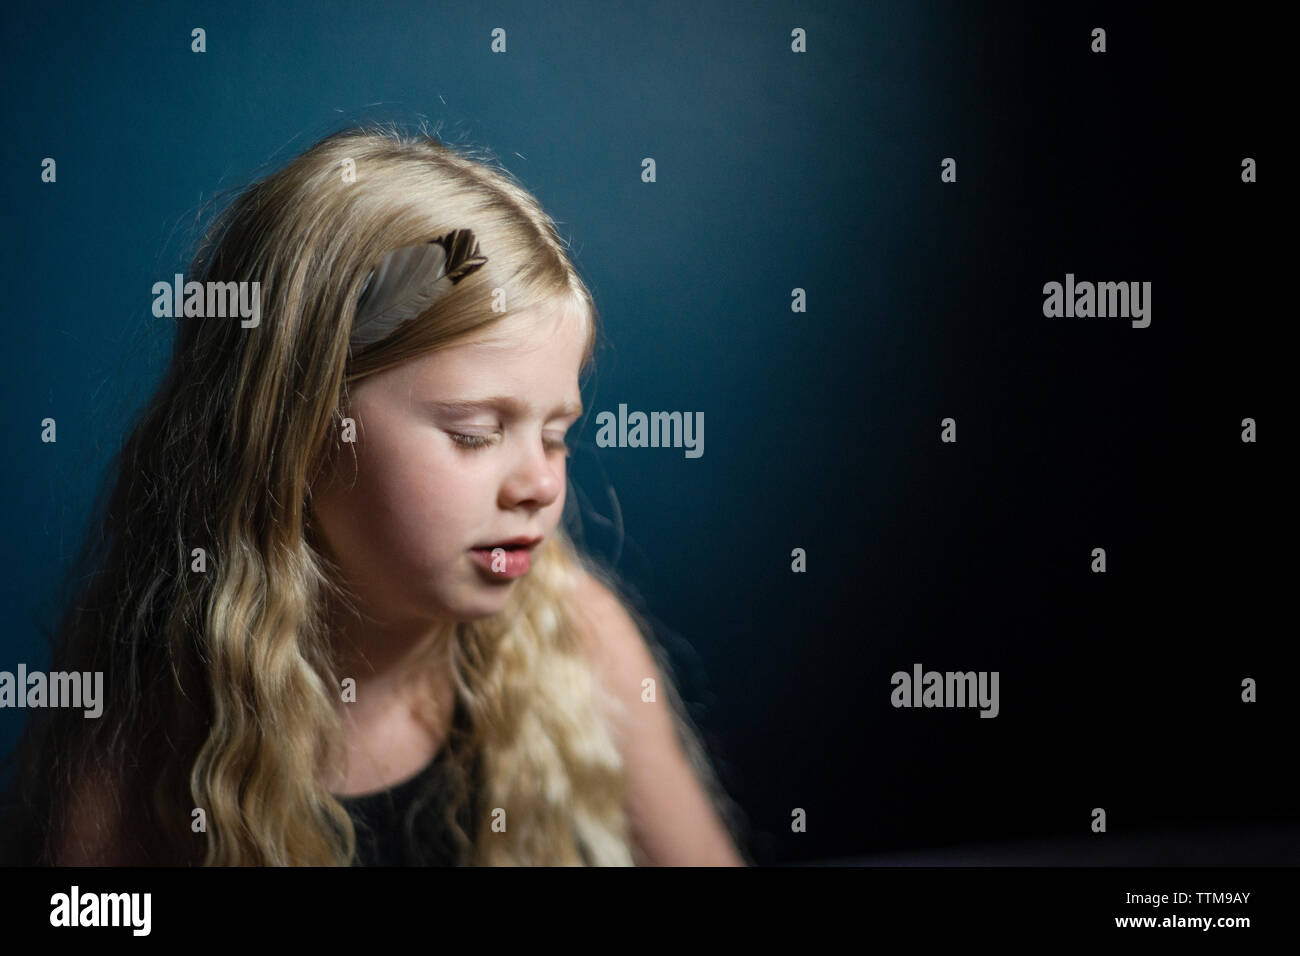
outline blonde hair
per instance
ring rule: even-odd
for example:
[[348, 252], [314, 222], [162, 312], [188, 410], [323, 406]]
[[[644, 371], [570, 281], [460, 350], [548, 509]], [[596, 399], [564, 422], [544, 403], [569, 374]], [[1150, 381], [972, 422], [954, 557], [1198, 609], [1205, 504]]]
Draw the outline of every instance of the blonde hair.
[[[590, 320], [584, 367], [597, 337], [597, 311], [548, 214], [506, 171], [423, 134], [372, 127], [336, 132], [239, 194], [208, 230], [186, 278], [202, 282], [261, 281], [261, 324], [243, 329], [238, 318], [180, 319], [166, 379], [115, 460], [116, 479], [101, 524], [81, 555], [94, 576], [66, 615], [51, 669], [104, 671], [106, 701], [99, 721], [55, 713], [25, 740], [24, 761], [43, 768], [28, 793], [43, 840], [42, 863], [66, 859], [70, 839], [112, 849], [120, 862], [347, 865], [355, 853], [355, 831], [346, 810], [321, 783], [321, 769], [341, 754], [340, 685], [330, 639], [330, 607], [353, 599], [313, 533], [310, 489], [340, 431], [349, 386], [409, 359], [455, 343], [505, 317], [560, 302], [578, 306]], [[634, 864], [629, 842], [624, 771], [609, 720], [613, 699], [603, 695], [579, 644], [571, 603], [580, 572], [600, 574], [560, 528], [538, 552], [532, 572], [515, 582], [507, 610], [488, 619], [447, 625], [426, 660], [450, 668], [470, 729], [449, 746], [449, 822], [467, 864]], [[348, 336], [368, 270], [387, 252], [462, 228], [471, 228], [489, 262], [446, 292], [430, 311], [373, 345], [351, 348]], [[669, 678], [666, 656], [650, 642], [664, 675], [680, 741], [724, 819], [731, 814]], [[482, 810], [473, 833], [461, 832], [454, 810], [472, 795]], [[207, 550], [208, 573], [191, 572], [192, 550]], [[491, 832], [493, 808], [507, 810], [506, 832]], [[494, 289], [505, 289], [508, 312], [491, 310]]]

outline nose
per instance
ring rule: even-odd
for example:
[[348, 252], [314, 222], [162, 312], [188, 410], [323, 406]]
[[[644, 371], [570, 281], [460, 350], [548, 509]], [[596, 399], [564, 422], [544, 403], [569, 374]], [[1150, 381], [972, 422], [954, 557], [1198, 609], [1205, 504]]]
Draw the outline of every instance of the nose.
[[500, 502], [503, 508], [512, 508], [526, 507], [539, 510], [553, 504], [564, 488], [564, 477], [556, 471], [562, 466], [550, 460], [541, 441], [536, 440], [524, 443], [501, 487]]

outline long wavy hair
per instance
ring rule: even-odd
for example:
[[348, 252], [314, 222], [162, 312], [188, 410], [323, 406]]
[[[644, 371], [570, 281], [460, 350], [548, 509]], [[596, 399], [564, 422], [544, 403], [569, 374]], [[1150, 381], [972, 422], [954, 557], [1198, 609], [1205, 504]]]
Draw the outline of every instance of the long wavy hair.
[[[311, 485], [340, 435], [349, 386], [399, 363], [460, 341], [509, 315], [562, 302], [578, 302], [590, 320], [584, 370], [597, 337], [598, 311], [550, 217], [506, 170], [427, 134], [368, 125], [333, 134], [239, 193], [205, 231], [186, 280], [261, 283], [261, 323], [244, 329], [239, 319], [179, 318], [171, 360], [161, 385], [119, 451], [76, 570], [85, 583], [60, 624], [51, 670], [104, 672], [103, 716], [88, 721], [77, 710], [51, 709], [30, 719], [17, 753], [32, 862], [49, 864], [106, 854], [114, 862], [177, 865], [345, 865], [353, 862], [357, 836], [347, 811], [322, 784], [322, 773], [344, 750], [330, 607], [353, 607], [354, 597], [312, 530]], [[517, 581], [503, 613], [469, 623], [448, 622], [426, 658], [429, 668], [449, 667], [468, 729], [448, 749], [446, 816], [464, 864], [625, 865], [635, 863], [625, 815], [625, 775], [608, 716], [615, 702], [598, 687], [574, 628], [572, 594], [581, 569], [610, 584], [649, 640], [687, 757], [729, 829], [734, 816], [672, 683], [667, 658], [609, 574], [584, 557], [561, 527], [538, 552], [531, 573]], [[355, 349], [348, 344], [356, 303], [370, 269], [386, 252], [468, 226], [490, 260], [385, 340]], [[507, 831], [492, 833], [489, 813], [462, 830], [457, 810], [472, 798], [475, 806], [508, 810]], [[509, 312], [492, 311], [493, 289], [505, 289]], [[206, 574], [191, 567], [196, 547], [207, 552]]]

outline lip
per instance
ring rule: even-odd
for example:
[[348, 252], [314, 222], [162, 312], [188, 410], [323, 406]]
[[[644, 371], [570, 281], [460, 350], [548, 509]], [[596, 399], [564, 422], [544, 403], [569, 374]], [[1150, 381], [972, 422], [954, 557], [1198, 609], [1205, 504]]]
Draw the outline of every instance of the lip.
[[[528, 573], [531, 568], [532, 548], [543, 539], [522, 537], [503, 541], [490, 545], [470, 549], [474, 561], [495, 581], [518, 579]], [[514, 546], [507, 550], [506, 545]]]
[[531, 548], [542, 541], [542, 537], [517, 536], [513, 538], [498, 541], [474, 546], [471, 550], [490, 550], [496, 547], [518, 547]]

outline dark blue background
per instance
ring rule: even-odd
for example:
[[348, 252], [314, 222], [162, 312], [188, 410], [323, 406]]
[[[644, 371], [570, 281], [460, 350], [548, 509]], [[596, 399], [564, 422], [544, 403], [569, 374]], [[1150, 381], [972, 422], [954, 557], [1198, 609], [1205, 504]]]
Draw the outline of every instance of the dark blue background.
[[[152, 284], [186, 268], [204, 202], [273, 168], [337, 127], [361, 120], [426, 121], [446, 139], [493, 150], [556, 218], [604, 316], [606, 334], [573, 467], [589, 540], [643, 597], [729, 790], [750, 816], [749, 848], [761, 862], [813, 861], [1087, 832], [1091, 807], [1107, 807], [1113, 841], [1149, 828], [1261, 824], [1293, 816], [1281, 780], [1295, 753], [1288, 673], [1282, 662], [1281, 447], [1293, 441], [1280, 403], [1283, 263], [1272, 236], [1284, 159], [1274, 146], [1276, 28], [1254, 15], [1210, 23], [1105, 5], [1046, 13], [1039, 4], [389, 3], [220, 3], [27, 6], [6, 11], [3, 71], [9, 123], [3, 149], [5, 375], [0, 381], [4, 529], [0, 669], [43, 667], [61, 570], [75, 549], [106, 462], [166, 363], [171, 333], [150, 314]], [[1001, 716], [891, 708], [889, 675], [917, 662], [938, 670], [1000, 670]], [[1043, 318], [1041, 285], [1070, 273], [1090, 281], [1153, 281], [1153, 324]], [[595, 412], [631, 408], [704, 412], [705, 456], [694, 461], [671, 449], [595, 449]], [[0, 754], [16, 740], [24, 711], [0, 711]], [[1260, 703], [1239, 703], [1241, 677], [1259, 680]], [[1238, 181], [1245, 155], [1260, 160], [1259, 184]], [[1090, 550], [1106, 547], [1110, 573], [1089, 574]], [[1110, 52], [1089, 53], [1092, 27], [1108, 28]], [[959, 443], [939, 443], [939, 422], [957, 418]], [[1245, 416], [1259, 421], [1259, 444], [1238, 441]], [[958, 183], [941, 184], [939, 162], [957, 158]], [[41, 444], [39, 422], [58, 420], [58, 444]], [[790, 833], [792, 808], [808, 810], [808, 833]], [[808, 53], [790, 52], [791, 28], [807, 29]], [[58, 184], [39, 181], [45, 156], [58, 160]], [[508, 53], [489, 52], [493, 28], [507, 29]], [[792, 548], [807, 549], [808, 573], [790, 572]], [[207, 53], [189, 52], [194, 26], [207, 29]], [[656, 158], [658, 182], [640, 182], [642, 157]], [[790, 312], [792, 288], [807, 290], [808, 312]]]

